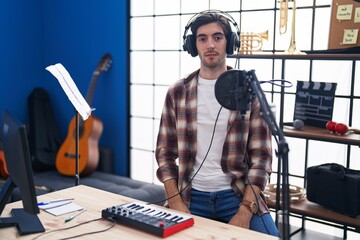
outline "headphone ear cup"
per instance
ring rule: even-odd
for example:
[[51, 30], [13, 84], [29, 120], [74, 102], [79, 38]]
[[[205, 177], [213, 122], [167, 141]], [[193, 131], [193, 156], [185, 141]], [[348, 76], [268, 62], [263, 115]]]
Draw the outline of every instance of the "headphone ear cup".
[[229, 35], [229, 37], [227, 39], [226, 53], [229, 54], [233, 54], [236, 49], [240, 47], [240, 41], [239, 41], [237, 36], [235, 32], [231, 32]]
[[194, 40], [196, 40], [193, 34], [189, 34], [186, 38], [184, 45], [183, 44], [183, 49], [189, 53], [192, 57], [196, 57], [198, 54], [196, 46], [196, 41]]

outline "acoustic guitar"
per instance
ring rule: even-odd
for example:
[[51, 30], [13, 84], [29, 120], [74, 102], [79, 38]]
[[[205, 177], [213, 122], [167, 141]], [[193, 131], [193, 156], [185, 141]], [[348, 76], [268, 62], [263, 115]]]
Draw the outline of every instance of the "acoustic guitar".
[[0, 177], [3, 178], [7, 178], [9, 175], [6, 164], [4, 152], [2, 148], [1, 142], [0, 144]]
[[[93, 172], [97, 168], [99, 160], [99, 153], [98, 142], [101, 136], [103, 129], [103, 125], [100, 119], [92, 115], [84, 122], [79, 116], [79, 143], [78, 148], [79, 160], [78, 171], [81, 176], [86, 176]], [[67, 137], [59, 148], [56, 158], [56, 168], [59, 173], [69, 176], [74, 176], [76, 172], [76, 115], [71, 120], [69, 125]], [[87, 94], [86, 100], [91, 107], [92, 100], [96, 83], [101, 73], [108, 70], [112, 61], [111, 55], [107, 53], [101, 59], [95, 71], [93, 72], [92, 77]]]

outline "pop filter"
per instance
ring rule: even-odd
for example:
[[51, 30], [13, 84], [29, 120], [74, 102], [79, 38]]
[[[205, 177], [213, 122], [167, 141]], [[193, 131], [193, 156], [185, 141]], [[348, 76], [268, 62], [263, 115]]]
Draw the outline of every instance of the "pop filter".
[[232, 110], [240, 110], [242, 115], [248, 110], [252, 99], [251, 88], [248, 88], [250, 84], [246, 77], [247, 73], [246, 71], [236, 70], [232, 69], [225, 72], [220, 75], [216, 82], [215, 87], [215, 96], [220, 105], [227, 109]]

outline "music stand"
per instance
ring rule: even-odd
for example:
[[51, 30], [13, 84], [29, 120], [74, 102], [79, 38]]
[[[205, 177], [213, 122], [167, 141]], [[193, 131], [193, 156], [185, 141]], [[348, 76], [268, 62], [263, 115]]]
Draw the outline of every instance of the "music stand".
[[80, 179], [79, 170], [79, 114], [77, 110], [75, 108], [75, 119], [76, 123], [75, 136], [75, 159], [76, 157], [75, 166], [75, 186], [78, 186], [79, 184]]
[[79, 114], [82, 118], [84, 122], [91, 114], [92, 110], [87, 102], [79, 91], [73, 80], [68, 72], [65, 68], [61, 63], [58, 63], [54, 65], [49, 65], [46, 69], [55, 76], [75, 109], [76, 118], [75, 119], [76, 123], [75, 150], [75, 186], [79, 185], [80, 178], [79, 173]]

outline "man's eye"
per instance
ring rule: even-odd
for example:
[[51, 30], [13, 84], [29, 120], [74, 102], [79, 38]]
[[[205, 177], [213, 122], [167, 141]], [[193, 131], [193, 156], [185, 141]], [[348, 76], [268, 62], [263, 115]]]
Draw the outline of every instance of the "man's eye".
[[206, 40], [206, 38], [204, 37], [200, 37], [199, 36], [198, 41], [203, 42], [207, 41]]
[[217, 41], [219, 41], [223, 39], [225, 37], [222, 35], [217, 35], [213, 38]]

